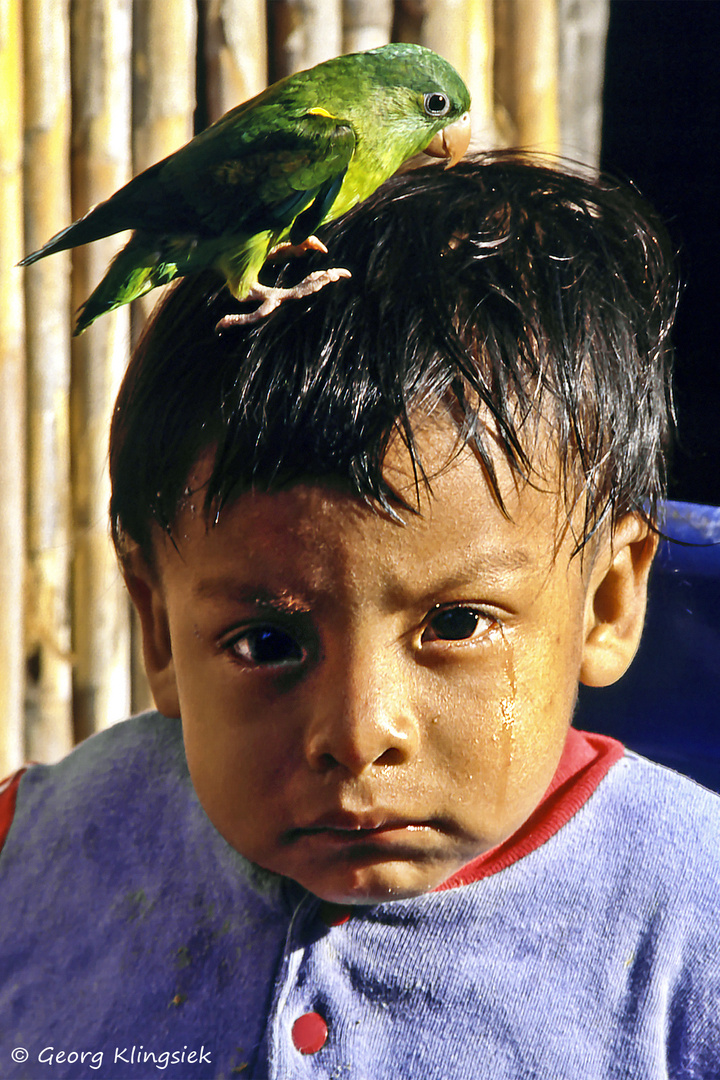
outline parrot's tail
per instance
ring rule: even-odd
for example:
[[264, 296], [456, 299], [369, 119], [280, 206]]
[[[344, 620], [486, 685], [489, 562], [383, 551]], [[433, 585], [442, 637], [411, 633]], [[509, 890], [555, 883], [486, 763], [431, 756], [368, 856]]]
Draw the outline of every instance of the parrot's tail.
[[133, 179], [111, 197], [91, 208], [85, 215], [57, 233], [42, 247], [26, 256], [18, 265], [27, 266], [49, 255], [83, 245], [120, 232], [135, 229], [139, 222], [147, 220], [148, 197], [153, 190], [156, 175], [165, 166], [162, 160]]
[[179, 272], [176, 264], [163, 261], [160, 252], [136, 233], [111, 263], [105, 276], [79, 310], [73, 336], [81, 334], [99, 317], [144, 295], [156, 287], [174, 279]]
[[91, 209], [85, 216], [63, 229], [49, 240], [44, 246], [25, 257], [18, 265], [23, 266], [31, 265], [40, 259], [57, 252], [71, 249], [133, 227], [129, 222], [122, 221], [116, 212], [111, 199]]

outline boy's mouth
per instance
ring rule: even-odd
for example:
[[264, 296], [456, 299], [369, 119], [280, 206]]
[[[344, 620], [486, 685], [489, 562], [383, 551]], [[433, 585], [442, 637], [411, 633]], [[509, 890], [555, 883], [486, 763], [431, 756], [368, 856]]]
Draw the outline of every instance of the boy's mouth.
[[357, 842], [367, 839], [376, 839], [393, 834], [412, 832], [418, 832], [436, 827], [430, 821], [399, 817], [393, 814], [375, 811], [368, 814], [355, 814], [341, 811], [324, 815], [307, 825], [293, 828], [286, 835], [288, 843], [307, 837], [319, 835], [331, 840], [335, 839], [339, 842]]

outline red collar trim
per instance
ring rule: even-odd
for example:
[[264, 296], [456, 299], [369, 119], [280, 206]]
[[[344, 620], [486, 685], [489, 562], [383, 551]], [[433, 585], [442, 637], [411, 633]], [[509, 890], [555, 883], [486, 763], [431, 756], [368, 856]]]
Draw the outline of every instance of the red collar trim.
[[23, 767], [11, 776], [0, 782], [0, 851], [3, 846], [13, 820], [19, 784], [22, 777], [27, 767]]
[[590, 797], [609, 770], [624, 755], [624, 747], [620, 742], [609, 737], [570, 728], [559, 764], [552, 781], [542, 800], [524, 824], [507, 840], [464, 866], [433, 891], [441, 891], [472, 883], [499, 872], [538, 848], [563, 827]]

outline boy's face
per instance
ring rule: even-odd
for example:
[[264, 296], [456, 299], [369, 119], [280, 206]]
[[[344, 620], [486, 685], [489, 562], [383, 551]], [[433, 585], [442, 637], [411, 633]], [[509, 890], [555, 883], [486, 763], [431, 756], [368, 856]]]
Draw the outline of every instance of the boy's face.
[[[510, 520], [499, 511], [475, 456], [467, 448], [443, 471], [454, 444], [451, 431], [436, 426], [418, 437], [424, 464], [439, 472], [421, 498], [421, 515], [403, 512], [404, 527], [331, 486], [301, 486], [273, 494], [246, 494], [224, 511], [217, 526], [207, 530], [201, 508], [185, 507], [176, 526], [177, 546], [158, 540], [156, 585], [151, 586], [155, 624], [166, 626], [167, 660], [159, 707], [181, 713], [191, 777], [201, 802], [216, 828], [241, 854], [332, 902], [367, 903], [415, 895], [432, 889], [464, 864], [509, 837], [541, 801], [559, 761], [572, 713], [592, 612], [593, 557], [571, 559], [572, 538], [561, 535], [562, 509], [558, 494], [517, 485], [499, 464]], [[386, 474], [396, 490], [414, 496], [406, 450], [396, 446], [388, 456]]]

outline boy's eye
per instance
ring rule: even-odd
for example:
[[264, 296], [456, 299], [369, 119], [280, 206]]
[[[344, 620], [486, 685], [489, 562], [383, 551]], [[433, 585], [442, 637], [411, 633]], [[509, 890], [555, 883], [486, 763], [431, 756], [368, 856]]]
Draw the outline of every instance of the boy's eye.
[[490, 617], [477, 609], [465, 606], [456, 606], [437, 611], [429, 620], [422, 636], [422, 643], [435, 640], [464, 640], [474, 637], [478, 631], [483, 632], [491, 628], [495, 621]]
[[228, 646], [233, 655], [245, 663], [255, 665], [276, 666], [300, 663], [305, 659], [305, 651], [292, 636], [279, 628], [267, 625], [262, 625], [248, 629], [231, 640]]

